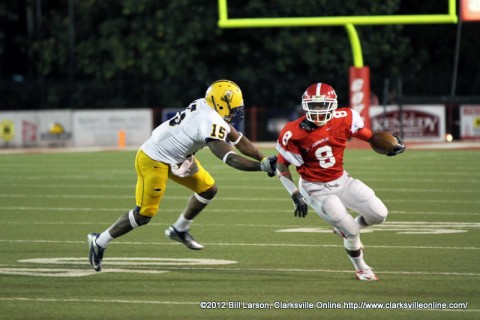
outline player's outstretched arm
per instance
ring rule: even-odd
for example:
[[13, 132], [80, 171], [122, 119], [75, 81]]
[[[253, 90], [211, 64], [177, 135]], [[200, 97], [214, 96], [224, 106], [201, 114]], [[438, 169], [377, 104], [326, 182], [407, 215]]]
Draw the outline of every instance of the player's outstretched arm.
[[290, 171], [288, 166], [281, 162], [277, 162], [277, 174], [279, 177], [282, 184], [290, 195], [292, 199], [294, 206], [294, 215], [300, 217], [305, 217], [308, 212], [308, 207], [303, 197], [295, 185]]
[[265, 158], [264, 154], [259, 151], [256, 145], [251, 142], [248, 138], [238, 131], [230, 123], [230, 132], [228, 137], [232, 144], [238, 150], [243, 154], [252, 158], [256, 159], [260, 161]]
[[269, 173], [275, 173], [276, 167], [276, 156], [267, 157], [259, 161], [249, 159], [235, 153], [231, 145], [224, 141], [220, 140], [212, 140], [207, 143], [207, 145], [214, 155], [220, 159], [225, 163], [230, 166], [238, 170], [247, 171], [263, 171]]

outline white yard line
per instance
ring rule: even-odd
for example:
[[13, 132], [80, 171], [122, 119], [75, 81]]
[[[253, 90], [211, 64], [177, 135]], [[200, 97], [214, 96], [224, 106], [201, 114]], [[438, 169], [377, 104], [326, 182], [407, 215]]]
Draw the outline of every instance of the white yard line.
[[[302, 247], [311, 248], [334, 247], [343, 247], [343, 244], [295, 244], [287, 243], [283, 244], [273, 243], [203, 243], [207, 246], [241, 246], [264, 247]], [[433, 250], [431, 249], [440, 250], [480, 250], [480, 247], [470, 246], [458, 247], [460, 246], [399, 246], [377, 245], [368, 245], [369, 248], [394, 249], [404, 249]], [[56, 243], [61, 244], [86, 244], [86, 241], [64, 240], [16, 240], [0, 239], [0, 243], [41, 243], [52, 244]], [[122, 241], [111, 242], [111, 245], [131, 245], [146, 246], [150, 245], [157, 246], [162, 246], [179, 245], [181, 244], [169, 241], [165, 242], [142, 242]]]

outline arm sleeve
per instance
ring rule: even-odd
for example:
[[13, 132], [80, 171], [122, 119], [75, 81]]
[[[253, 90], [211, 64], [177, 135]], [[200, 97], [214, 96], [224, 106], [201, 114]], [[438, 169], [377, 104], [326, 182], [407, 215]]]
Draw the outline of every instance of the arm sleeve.
[[368, 128], [364, 127], [360, 129], [353, 135], [354, 137], [364, 141], [368, 141], [372, 136], [372, 131]]
[[370, 129], [365, 127], [362, 119], [359, 113], [353, 109], [350, 109], [352, 114], [352, 123], [351, 128], [352, 136], [359, 139], [364, 141], [368, 141], [371, 137], [372, 133]]

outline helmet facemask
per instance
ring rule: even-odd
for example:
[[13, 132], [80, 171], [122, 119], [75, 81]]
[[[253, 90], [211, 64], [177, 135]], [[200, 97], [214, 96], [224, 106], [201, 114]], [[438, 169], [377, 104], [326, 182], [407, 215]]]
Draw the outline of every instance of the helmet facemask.
[[[224, 118], [227, 122], [231, 123], [234, 126], [238, 125], [244, 118], [244, 107], [242, 106], [240, 107], [239, 107], [231, 109], [230, 114], [229, 116], [224, 117]], [[229, 118], [227, 119], [225, 119], [225, 118]]]
[[333, 115], [333, 111], [337, 108], [337, 101], [333, 99], [312, 99], [312, 101], [302, 101], [302, 106], [306, 113], [306, 118], [317, 126], [322, 126], [332, 119]]

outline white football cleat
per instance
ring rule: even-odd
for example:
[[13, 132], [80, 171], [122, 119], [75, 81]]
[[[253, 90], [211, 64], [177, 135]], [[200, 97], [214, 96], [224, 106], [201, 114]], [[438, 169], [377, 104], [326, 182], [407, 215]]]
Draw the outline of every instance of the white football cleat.
[[355, 277], [357, 280], [366, 281], [378, 281], [379, 279], [377, 275], [373, 272], [373, 269], [369, 268], [370, 269], [358, 270], [357, 269]]

